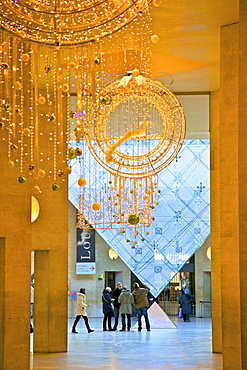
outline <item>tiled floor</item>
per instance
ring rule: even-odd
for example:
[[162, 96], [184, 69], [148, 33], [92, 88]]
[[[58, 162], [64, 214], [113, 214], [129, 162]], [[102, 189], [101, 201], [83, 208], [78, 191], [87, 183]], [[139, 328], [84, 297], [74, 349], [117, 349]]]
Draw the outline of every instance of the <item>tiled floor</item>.
[[102, 319], [98, 318], [89, 318], [90, 324], [95, 331], [89, 334], [86, 332], [83, 320], [79, 322], [77, 329], [79, 334], [71, 334], [71, 324], [73, 320], [69, 320], [69, 347], [67, 353], [45, 354], [31, 354], [31, 369], [37, 370], [42, 369], [78, 369], [89, 370], [93, 369], [122, 370], [142, 370], [151, 369], [160, 370], [171, 369], [169, 370], [223, 369], [222, 362], [222, 355], [211, 353], [211, 320], [207, 318], [192, 318], [190, 323], [185, 323], [175, 316], [172, 320], [177, 324], [177, 329], [154, 329], [148, 332], [144, 329], [139, 333], [135, 328], [129, 332], [119, 332], [121, 331], [105, 332], [102, 331]]

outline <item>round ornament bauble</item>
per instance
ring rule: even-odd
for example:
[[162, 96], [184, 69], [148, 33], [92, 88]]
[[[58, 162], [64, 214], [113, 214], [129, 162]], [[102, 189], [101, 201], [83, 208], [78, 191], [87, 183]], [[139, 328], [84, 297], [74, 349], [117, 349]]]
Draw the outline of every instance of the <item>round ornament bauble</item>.
[[139, 218], [138, 214], [137, 213], [133, 213], [128, 216], [128, 220], [129, 224], [134, 225], [138, 224], [140, 219]]

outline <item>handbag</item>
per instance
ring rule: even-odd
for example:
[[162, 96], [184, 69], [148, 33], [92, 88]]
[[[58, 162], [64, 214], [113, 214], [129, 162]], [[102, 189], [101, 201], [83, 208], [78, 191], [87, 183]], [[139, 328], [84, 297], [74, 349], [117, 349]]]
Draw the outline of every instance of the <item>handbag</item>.
[[183, 318], [183, 315], [181, 307], [178, 314], [179, 319], [180, 318]]

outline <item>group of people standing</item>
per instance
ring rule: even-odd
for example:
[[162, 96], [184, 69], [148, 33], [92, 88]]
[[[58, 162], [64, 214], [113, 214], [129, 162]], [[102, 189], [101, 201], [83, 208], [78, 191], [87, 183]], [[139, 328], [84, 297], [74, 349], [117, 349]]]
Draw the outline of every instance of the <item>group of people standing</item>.
[[[130, 331], [131, 323], [132, 305], [134, 305], [136, 309], [136, 313], [138, 317], [138, 331], [142, 331], [142, 323], [141, 319], [144, 315], [147, 332], [150, 331], [150, 325], [147, 311], [149, 306], [149, 302], [148, 298], [149, 288], [143, 285], [142, 287], [137, 283], [134, 284], [134, 290], [131, 292], [125, 285], [124, 287], [120, 281], [114, 291], [109, 287], [105, 288], [102, 293], [102, 301], [104, 318], [103, 319], [103, 331], [113, 331], [117, 330], [119, 317], [121, 314], [122, 323], [122, 327], [120, 331]], [[72, 327], [72, 333], [78, 333], [75, 328], [82, 317], [84, 319], [85, 325], [89, 333], [93, 332], [89, 325], [86, 308], [91, 305], [86, 303], [86, 289], [81, 288], [77, 296], [77, 300], [76, 317]], [[116, 319], [112, 328], [112, 317]]]
[[[141, 317], [144, 316], [147, 330], [150, 331], [150, 325], [147, 310], [149, 306], [149, 302], [147, 296], [150, 290], [146, 286], [140, 287], [138, 283], [134, 283], [134, 289], [132, 293], [126, 286], [122, 286], [121, 281], [117, 285], [116, 289], [114, 289], [111, 296], [111, 288], [107, 287], [103, 290], [102, 294], [103, 312], [104, 316], [103, 323], [103, 331], [113, 331], [117, 330], [118, 324], [119, 315], [121, 315], [122, 323], [122, 328], [119, 330], [122, 331], [130, 331], [131, 325], [132, 304], [136, 306], [136, 313], [138, 317], [138, 331], [142, 331], [142, 326]], [[115, 319], [114, 325], [112, 328], [111, 319], [114, 315]]]

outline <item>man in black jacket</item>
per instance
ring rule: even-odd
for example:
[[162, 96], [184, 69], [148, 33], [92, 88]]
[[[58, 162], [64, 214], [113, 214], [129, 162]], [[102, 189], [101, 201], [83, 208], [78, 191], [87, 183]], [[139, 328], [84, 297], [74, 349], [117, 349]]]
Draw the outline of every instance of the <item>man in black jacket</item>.
[[119, 282], [117, 283], [117, 287], [113, 290], [112, 297], [114, 300], [114, 311], [115, 321], [114, 325], [113, 330], [117, 330], [119, 314], [120, 303], [119, 303], [118, 299], [121, 293], [122, 289], [122, 284], [123, 283]]

